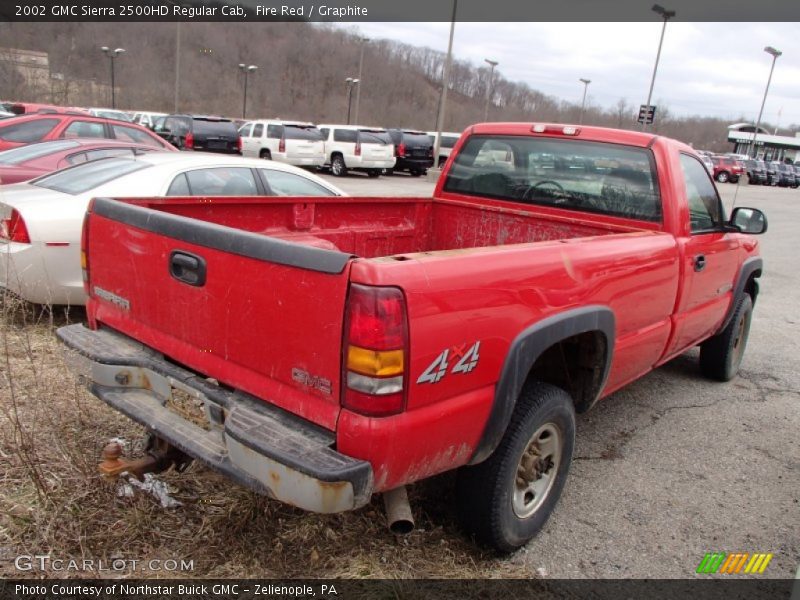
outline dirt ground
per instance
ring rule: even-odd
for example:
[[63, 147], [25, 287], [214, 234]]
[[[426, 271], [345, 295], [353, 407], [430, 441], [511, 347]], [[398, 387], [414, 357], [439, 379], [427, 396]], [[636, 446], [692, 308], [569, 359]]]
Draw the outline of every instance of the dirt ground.
[[[111, 437], [125, 438], [135, 453], [142, 430], [83, 390], [63, 364], [54, 328], [82, 316], [81, 310], [48, 312], [5, 301], [0, 331], [0, 576], [97, 576], [96, 572], [19, 571], [16, 556], [45, 554], [55, 558], [117, 562], [121, 574], [145, 577], [457, 577], [691, 577], [705, 552], [773, 552], [775, 556], [764, 576], [792, 578], [800, 562], [800, 366], [798, 351], [800, 286], [795, 249], [800, 190], [740, 187], [736, 204], [762, 207], [770, 218], [770, 231], [761, 238], [766, 267], [741, 376], [726, 384], [708, 382], [699, 375], [695, 353], [688, 353], [609, 398], [578, 420], [576, 459], [559, 506], [541, 534], [517, 554], [503, 559], [476, 548], [460, 533], [452, 514], [453, 477], [445, 476], [412, 487], [411, 500], [418, 526], [412, 535], [399, 539], [387, 532], [380, 498], [355, 513], [330, 516], [311, 515], [253, 494], [195, 463], [187, 473], [158, 475], [179, 505], [166, 509], [151, 495], [137, 489], [125, 496], [119, 482], [105, 482], [95, 471], [102, 447]], [[354, 176], [334, 182], [354, 194], [383, 194], [426, 195], [432, 183], [403, 176], [373, 180]], [[163, 566], [168, 561], [191, 563], [192, 569], [169, 570]], [[736, 186], [720, 185], [728, 207]]]

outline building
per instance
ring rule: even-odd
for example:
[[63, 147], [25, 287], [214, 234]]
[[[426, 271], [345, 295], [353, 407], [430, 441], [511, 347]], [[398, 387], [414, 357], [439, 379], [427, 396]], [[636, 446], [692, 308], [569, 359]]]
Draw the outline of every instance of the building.
[[[789, 159], [793, 162], [798, 162], [800, 158], [800, 131], [793, 136], [782, 136], [770, 134], [765, 128], [760, 127], [755, 141], [758, 151], [758, 157], [768, 161]], [[754, 125], [750, 123], [739, 123], [728, 126], [728, 140], [734, 144], [733, 153], [738, 154], [752, 155], [752, 148], [755, 129]]]

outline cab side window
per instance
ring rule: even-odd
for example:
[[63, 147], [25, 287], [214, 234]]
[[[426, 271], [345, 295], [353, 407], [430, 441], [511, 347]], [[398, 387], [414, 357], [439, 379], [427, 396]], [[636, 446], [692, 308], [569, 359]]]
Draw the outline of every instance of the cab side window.
[[719, 230], [722, 226], [724, 219], [724, 213], [720, 199], [707, 171], [701, 162], [689, 155], [681, 154], [680, 158], [689, 209], [691, 229], [691, 233], [698, 233]]

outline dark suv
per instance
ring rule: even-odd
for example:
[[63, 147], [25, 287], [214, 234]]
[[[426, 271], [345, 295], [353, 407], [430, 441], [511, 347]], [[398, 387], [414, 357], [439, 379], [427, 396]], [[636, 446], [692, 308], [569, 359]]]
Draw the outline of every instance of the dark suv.
[[771, 164], [775, 169], [776, 173], [775, 178], [775, 183], [779, 186], [797, 188], [798, 184], [793, 166], [782, 162], [775, 161]]
[[748, 183], [753, 184], [763, 185], [767, 183], [767, 171], [765, 163], [759, 160], [750, 159], [744, 161], [748, 180]]
[[242, 148], [241, 140], [235, 122], [229, 119], [222, 117], [199, 115], [170, 115], [162, 120], [157, 121], [154, 130], [157, 134], [181, 150], [190, 150], [231, 154], [241, 154]]
[[413, 176], [424, 175], [433, 165], [433, 144], [430, 136], [423, 132], [411, 130], [397, 129], [389, 129], [387, 131], [394, 145], [396, 161], [394, 168], [388, 171], [407, 171]]

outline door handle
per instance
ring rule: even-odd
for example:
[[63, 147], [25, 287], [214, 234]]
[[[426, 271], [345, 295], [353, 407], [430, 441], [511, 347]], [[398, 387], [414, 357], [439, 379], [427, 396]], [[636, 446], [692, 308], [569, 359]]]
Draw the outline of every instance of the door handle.
[[189, 253], [181, 251], [174, 251], [170, 253], [169, 266], [169, 271], [171, 276], [177, 280], [192, 286], [199, 287], [203, 286], [206, 281], [206, 262], [202, 257]]
[[706, 257], [703, 255], [697, 255], [694, 259], [694, 271], [698, 272], [702, 271], [706, 265]]

